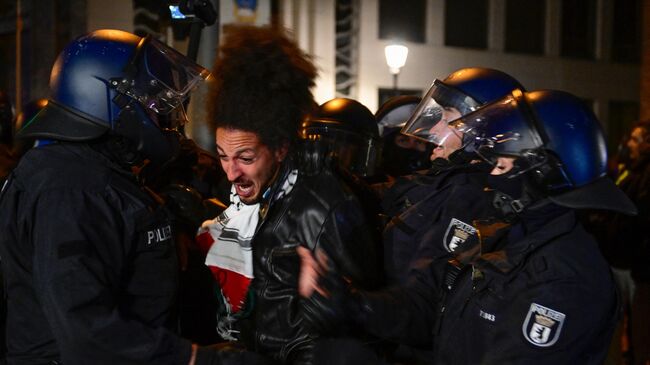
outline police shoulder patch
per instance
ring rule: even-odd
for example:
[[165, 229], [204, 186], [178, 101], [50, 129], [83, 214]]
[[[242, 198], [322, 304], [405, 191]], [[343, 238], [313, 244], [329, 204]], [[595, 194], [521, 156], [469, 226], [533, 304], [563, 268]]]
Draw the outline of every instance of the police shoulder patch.
[[536, 303], [532, 303], [523, 324], [522, 329], [525, 339], [532, 344], [539, 347], [550, 347], [556, 343], [560, 335], [566, 316], [562, 313], [540, 305]]
[[448, 252], [453, 252], [457, 247], [465, 242], [468, 238], [476, 233], [476, 229], [471, 225], [461, 221], [455, 218], [452, 218], [443, 238], [443, 244], [445, 248]]

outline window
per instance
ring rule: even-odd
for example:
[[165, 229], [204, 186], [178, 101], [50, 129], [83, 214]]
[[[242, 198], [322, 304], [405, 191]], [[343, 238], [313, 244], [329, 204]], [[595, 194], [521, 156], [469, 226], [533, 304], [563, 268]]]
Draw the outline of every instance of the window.
[[593, 59], [595, 55], [596, 13], [596, 6], [597, 0], [562, 0], [561, 40], [561, 48], [560, 52], [561, 56], [574, 58]]
[[404, 41], [420, 43], [425, 43], [426, 0], [409, 0], [406, 6], [404, 0], [379, 0], [379, 38], [400, 41]]
[[507, 0], [506, 7], [506, 18], [505, 51], [510, 52], [533, 54], [543, 54], [544, 50], [544, 36], [545, 26], [544, 22], [545, 16], [545, 2], [538, 0]]
[[487, 48], [487, 37], [488, 1], [482, 0], [445, 0], [445, 45], [450, 46], [484, 49]]
[[642, 31], [641, 20], [642, 9], [640, 0], [615, 0], [614, 3], [612, 45], [612, 53], [611, 58], [613, 62], [630, 63], [639, 63], [640, 59], [641, 38], [640, 36]]

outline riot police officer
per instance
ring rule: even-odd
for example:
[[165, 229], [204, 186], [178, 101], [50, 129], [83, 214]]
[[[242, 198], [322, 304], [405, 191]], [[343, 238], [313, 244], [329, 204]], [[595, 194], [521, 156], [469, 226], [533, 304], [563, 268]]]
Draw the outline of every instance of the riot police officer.
[[201, 364], [222, 363], [214, 351], [200, 349], [175, 334], [174, 305], [176, 301], [178, 266], [172, 226], [169, 215], [138, 181], [132, 171], [144, 163], [163, 166], [173, 159], [178, 146], [177, 129], [184, 120], [158, 117], [178, 109], [194, 87], [209, 75], [208, 71], [157, 40], [116, 30], [99, 30], [78, 38], [65, 47], [53, 66], [48, 104], [19, 131], [18, 137], [39, 139], [38, 147], [29, 150], [12, 173], [0, 196], [0, 253], [8, 291], [8, 363], [125, 364], [161, 363], [173, 364]]
[[406, 122], [413, 113], [420, 102], [422, 98], [412, 95], [399, 95], [391, 98], [381, 105], [375, 114], [383, 142], [382, 147], [382, 154], [381, 165], [383, 170], [388, 176], [395, 177], [411, 174], [417, 171], [430, 168], [430, 158], [434, 145], [416, 138], [400, 133]]
[[460, 241], [471, 239], [475, 232], [471, 227], [472, 219], [490, 214], [492, 207], [490, 202], [486, 201], [482, 193], [489, 166], [480, 162], [472, 151], [463, 149], [462, 133], [449, 129], [448, 123], [497, 99], [517, 88], [522, 88], [518, 81], [502, 71], [477, 67], [457, 70], [443, 80], [435, 81], [403, 128], [401, 133], [421, 141], [435, 144], [431, 157], [432, 168], [424, 172], [398, 178], [384, 194], [381, 202], [383, 210], [390, 220], [383, 233], [384, 267], [388, 283], [402, 283], [408, 280], [409, 272], [414, 265], [421, 265], [417, 261], [428, 260], [433, 256], [449, 255]]
[[346, 173], [362, 179], [370, 180], [377, 176], [380, 163], [381, 149], [381, 143], [375, 118], [371, 111], [358, 101], [347, 98], [336, 98], [323, 103], [300, 127], [300, 134], [305, 162], [317, 169], [325, 167], [333, 167]]
[[[381, 252], [380, 242], [382, 229], [380, 197], [371, 187], [370, 183], [384, 178], [381, 169], [382, 145], [374, 115], [367, 107], [355, 100], [347, 98], [334, 98], [322, 104], [301, 126], [299, 132], [301, 140], [301, 160], [306, 172], [313, 174], [324, 169], [328, 169], [334, 172], [338, 178], [342, 179], [359, 200], [363, 209], [367, 220], [372, 228], [373, 241], [377, 243], [377, 252]], [[379, 262], [372, 266], [381, 267]]]
[[[349, 292], [340, 280], [330, 277], [303, 293], [311, 296], [307, 306], [314, 311], [312, 320], [327, 318], [344, 307], [357, 323], [370, 329], [383, 326], [392, 328], [391, 336], [405, 340], [417, 340], [420, 336], [430, 334], [433, 345], [432, 362], [438, 364], [537, 364], [562, 363], [600, 364], [604, 359], [618, 315], [617, 297], [611, 273], [596, 244], [577, 221], [574, 210], [578, 208], [608, 209], [633, 214], [636, 209], [605, 175], [606, 157], [605, 141], [598, 121], [578, 97], [559, 91], [539, 91], [527, 93], [517, 91], [452, 123], [451, 127], [463, 134], [463, 142], [494, 166], [488, 182], [495, 205], [501, 214], [473, 225], [480, 233], [478, 240], [461, 242], [450, 260], [433, 260], [409, 285], [380, 293]], [[306, 255], [304, 270], [323, 269], [324, 260], [317, 264]], [[323, 343], [328, 348], [334, 343]]]
[[483, 234], [479, 251], [471, 247], [463, 247], [456, 256], [455, 269], [460, 271], [453, 283], [449, 284], [440, 306], [447, 309], [443, 315], [440, 310], [434, 348], [440, 363], [564, 363], [599, 364], [604, 360], [618, 316], [618, 301], [610, 270], [593, 239], [576, 220], [575, 209], [582, 208], [608, 209], [634, 215], [636, 208], [606, 175], [606, 144], [598, 120], [579, 98], [565, 92], [548, 90], [525, 93], [518, 91], [454, 123], [454, 128], [465, 133], [466, 138], [475, 142], [478, 153], [494, 166], [487, 184], [493, 190], [495, 204], [511, 227], [490, 234], [486, 226], [476, 225]]

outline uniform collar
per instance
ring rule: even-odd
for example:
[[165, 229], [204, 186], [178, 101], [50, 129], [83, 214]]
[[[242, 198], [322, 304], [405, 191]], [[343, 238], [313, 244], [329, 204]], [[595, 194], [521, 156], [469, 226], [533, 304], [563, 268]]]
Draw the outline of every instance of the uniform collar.
[[476, 268], [484, 272], [489, 272], [501, 275], [507, 275], [521, 267], [531, 253], [551, 242], [556, 238], [570, 232], [578, 224], [573, 210], [568, 210], [547, 220], [542, 224], [535, 225], [529, 232], [518, 232], [518, 230], [525, 229], [524, 222], [518, 222], [510, 226], [501, 222], [477, 222], [480, 241], [476, 248], [468, 250], [460, 254], [459, 261], [472, 264]]

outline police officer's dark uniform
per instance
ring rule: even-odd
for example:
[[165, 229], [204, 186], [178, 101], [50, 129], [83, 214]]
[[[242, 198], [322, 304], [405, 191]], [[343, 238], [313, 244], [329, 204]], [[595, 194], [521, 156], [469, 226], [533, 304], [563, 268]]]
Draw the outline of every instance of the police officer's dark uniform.
[[[430, 362], [437, 364], [459, 364], [602, 363], [617, 319], [618, 301], [611, 274], [594, 241], [577, 222], [573, 208], [596, 207], [634, 213], [634, 207], [605, 175], [605, 142], [597, 120], [578, 98], [559, 91], [517, 92], [463, 118], [464, 132], [481, 141], [482, 153], [516, 158], [510, 175], [490, 179], [489, 184], [507, 222], [494, 219], [474, 224], [479, 241], [466, 240], [454, 252], [454, 260], [435, 260], [413, 273], [407, 284], [384, 292], [347, 294], [345, 301], [335, 294], [324, 300], [315, 293], [306, 304], [307, 308], [323, 316], [310, 318], [334, 320], [333, 314], [342, 307], [352, 311], [349, 315], [367, 330], [409, 344], [433, 343]], [[513, 135], [518, 138], [500, 141]], [[328, 289], [342, 288], [329, 284]], [[324, 284], [336, 282], [330, 278]]]
[[[573, 211], [553, 205], [548, 205], [513, 227], [500, 229], [497, 234], [486, 239], [481, 248], [486, 254], [460, 254], [453, 265], [444, 260], [435, 261], [417, 274], [410, 274], [413, 279], [406, 286], [379, 293], [364, 293], [356, 297], [360, 304], [355, 314], [358, 322], [375, 335], [422, 348], [434, 344], [430, 359], [420, 359], [418, 363], [445, 364], [536, 364], [562, 363], [601, 364], [606, 353], [613, 329], [618, 318], [616, 292], [607, 266], [592, 238], [577, 224]], [[471, 252], [470, 247], [461, 247], [461, 252]], [[530, 231], [523, 236], [524, 223]], [[596, 331], [592, 323], [599, 323]], [[485, 227], [484, 234], [492, 228]], [[479, 247], [473, 241], [470, 246]]]
[[[538, 364], [563, 363], [600, 364], [606, 355], [614, 326], [617, 320], [617, 302], [616, 293], [608, 267], [593, 240], [577, 223], [573, 212], [559, 207], [546, 207], [544, 221], [534, 223], [525, 236], [516, 233], [522, 226], [513, 227], [508, 235], [493, 243], [495, 249], [488, 249], [485, 255], [473, 258], [474, 264], [463, 267], [451, 290], [440, 303], [439, 324], [434, 327], [434, 364], [492, 364], [515, 363]], [[593, 323], [599, 324], [595, 329]]]
[[[483, 192], [489, 164], [477, 161], [475, 155], [459, 150], [449, 155], [449, 160], [438, 158], [432, 162], [431, 168], [411, 175], [399, 177], [381, 192], [381, 209], [389, 221], [382, 233], [384, 269], [387, 285], [406, 285], [411, 282], [433, 285], [434, 280], [422, 269], [435, 259], [449, 258], [457, 246], [468, 240], [475, 239], [476, 230], [472, 225], [474, 218], [493, 216], [493, 206]], [[435, 124], [441, 123], [445, 109], [452, 108], [461, 114], [465, 114], [521, 86], [514, 78], [500, 71], [482, 68], [466, 68], [454, 72], [442, 81], [436, 80], [408, 121], [404, 120], [403, 133], [413, 138], [427, 142], [446, 143], [443, 136], [428, 135]], [[394, 339], [401, 344], [411, 344], [429, 347], [431, 334], [426, 331], [412, 340], [392, 336], [395, 330], [405, 325], [398, 317], [393, 327], [390, 320], [368, 326], [367, 331], [375, 336]], [[417, 358], [428, 358], [429, 354], [400, 345], [394, 353], [395, 357], [405, 361], [413, 361]], [[420, 307], [421, 318], [415, 322], [425, 327], [431, 324], [433, 316], [427, 317]], [[393, 302], [389, 294], [386, 298], [375, 301], [374, 305], [381, 306], [381, 301]], [[426, 300], [433, 300], [433, 294], [424, 290]]]
[[[488, 225], [476, 224], [481, 239], [479, 246], [459, 250], [443, 277], [444, 289], [441, 294], [434, 332], [434, 352], [437, 364], [562, 363], [600, 364], [604, 359], [617, 320], [619, 304], [611, 273], [594, 240], [577, 221], [573, 208], [596, 207], [634, 213], [634, 207], [605, 175], [606, 156], [605, 143], [598, 121], [576, 96], [557, 91], [542, 91], [526, 93], [516, 91], [509, 96], [464, 118], [463, 130], [480, 141], [479, 151], [495, 163], [495, 170], [507, 170], [506, 174], [491, 176], [488, 182], [512, 226], [491, 233]], [[509, 205], [514, 211], [504, 210]]]
[[[2, 257], [8, 292], [9, 361], [19, 363], [65, 360], [70, 363], [85, 363], [105, 352], [121, 363], [132, 363], [135, 359], [146, 360], [153, 354], [160, 362], [177, 363], [188, 358], [189, 342], [178, 338], [165, 328], [174, 329], [173, 308], [177, 286], [177, 259], [168, 215], [135, 181], [133, 176], [105, 155], [86, 144], [55, 143], [27, 152], [2, 195]], [[112, 358], [102, 354], [107, 362]]]
[[[442, 158], [435, 159], [429, 170], [398, 178], [383, 194], [381, 203], [383, 211], [390, 219], [383, 233], [384, 265], [388, 284], [404, 283], [414, 262], [447, 255], [476, 232], [472, 225], [472, 220], [493, 215], [490, 202], [485, 202], [482, 192], [489, 167], [486, 163], [475, 161], [477, 157], [460, 149], [448, 155], [449, 160]], [[518, 81], [501, 71], [478, 67], [457, 70], [441, 81], [435, 81], [402, 129], [402, 133], [424, 142], [446, 146], [454, 136], [442, 133], [439, 124], [452, 122], [447, 115], [447, 110], [453, 109], [457, 113], [454, 117], [466, 114], [485, 104], [501, 97], [514, 89], [522, 88]]]
[[487, 200], [483, 191], [489, 165], [482, 163], [470, 163], [456, 164], [437, 158], [435, 167], [431, 169], [424, 175], [393, 187], [389, 192], [395, 194], [399, 187], [405, 188], [395, 199], [384, 197], [383, 202], [393, 205], [385, 208], [389, 212], [403, 211], [392, 217], [383, 232], [384, 265], [387, 284], [405, 283], [412, 267], [417, 265], [418, 260], [449, 255], [459, 245], [475, 233], [475, 229], [471, 226], [475, 218], [492, 216], [493, 212], [491, 202]]
[[[383, 178], [379, 167], [381, 148], [381, 143], [375, 118], [368, 108], [358, 101], [347, 98], [334, 98], [320, 105], [300, 127], [299, 132], [301, 139], [300, 151], [303, 170], [312, 175], [328, 171], [343, 182], [360, 203], [369, 231], [369, 235], [363, 234], [364, 240], [367, 236], [372, 240], [371, 251], [363, 261], [374, 270], [380, 270], [382, 257], [381, 232], [385, 223], [381, 216], [380, 197], [372, 187], [371, 182]], [[378, 276], [378, 272], [370, 274], [373, 277]]]
[[[78, 38], [63, 50], [54, 66], [49, 104], [18, 134], [28, 138], [39, 138], [41, 146], [28, 151], [10, 177], [0, 199], [0, 252], [7, 285], [8, 311], [8, 362], [13, 364], [54, 363], [77, 364], [140, 364], [145, 363], [178, 364], [189, 363], [193, 345], [172, 332], [175, 325], [173, 311], [177, 285], [178, 266], [170, 219], [166, 212], [137, 182], [130, 168], [145, 158], [160, 165], [172, 157], [174, 134], [165, 132], [154, 121], [154, 114], [177, 106], [196, 83], [208, 72], [158, 41], [115, 30], [100, 30]], [[207, 363], [199, 355], [195, 363]]]

